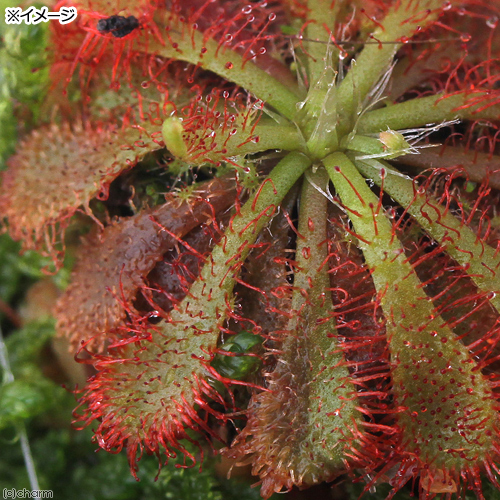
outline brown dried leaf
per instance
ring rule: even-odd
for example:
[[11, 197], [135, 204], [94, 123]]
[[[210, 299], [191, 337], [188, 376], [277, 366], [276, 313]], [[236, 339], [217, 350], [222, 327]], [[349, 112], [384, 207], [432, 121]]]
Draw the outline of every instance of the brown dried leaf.
[[186, 234], [201, 223], [212, 220], [217, 213], [231, 206], [236, 196], [234, 179], [226, 177], [212, 180], [200, 186], [191, 202], [183, 202], [171, 195], [166, 203], [158, 208], [148, 210], [107, 227], [102, 234], [93, 234], [82, 247], [72, 277], [72, 282], [58, 303], [55, 313], [58, 320], [57, 328], [60, 333], [69, 337], [75, 348], [83, 341], [90, 341], [87, 349], [101, 350], [105, 340], [104, 334], [120, 326], [139, 288], [143, 287], [145, 278], [169, 250]]
[[157, 263], [145, 281], [146, 285], [138, 295], [133, 307], [142, 314], [155, 310], [164, 314], [170, 311], [185, 298], [191, 285], [200, 274], [207, 257], [223, 236], [224, 232], [231, 218], [232, 211], [228, 210], [222, 213], [217, 214], [216, 218], [200, 225], [195, 228], [182, 238], [182, 243], [167, 251], [163, 256], [163, 260]]

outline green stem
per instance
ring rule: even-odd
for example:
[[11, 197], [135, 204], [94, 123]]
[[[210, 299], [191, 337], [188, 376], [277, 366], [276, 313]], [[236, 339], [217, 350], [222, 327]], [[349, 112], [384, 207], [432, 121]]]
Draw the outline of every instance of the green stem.
[[[30, 485], [32, 490], [38, 490], [40, 489], [34, 461], [26, 430], [25, 421], [20, 419], [20, 421], [16, 422], [17, 436], [19, 439]], [[2, 330], [0, 326], [0, 367], [3, 369], [1, 386], [3, 387], [10, 383], [14, 382], [14, 376], [10, 366], [9, 357], [6, 344], [4, 339]], [[4, 411], [7, 414], [8, 406]]]
[[500, 105], [488, 105], [488, 101], [496, 101], [495, 97], [486, 92], [468, 92], [464, 91], [447, 97], [443, 94], [413, 99], [408, 101], [368, 112], [361, 117], [357, 125], [357, 134], [364, 134], [377, 133], [388, 129], [397, 130], [420, 127], [433, 123], [437, 124], [442, 122], [455, 119], [488, 120], [498, 120], [500, 113]]
[[[395, 2], [377, 29], [373, 32], [372, 36], [375, 41], [381, 43], [366, 45], [349, 72], [338, 88], [338, 100], [342, 105], [343, 114], [347, 118], [348, 122], [345, 126], [346, 131], [350, 128], [349, 121], [355, 118], [355, 114], [361, 112], [361, 106], [366, 106], [365, 99], [385, 71], [387, 71], [396, 53], [406, 39], [411, 38], [419, 29], [424, 29], [436, 19], [439, 10], [442, 6], [442, 0], [417, 1], [413, 0], [403, 0]], [[432, 9], [431, 13], [427, 14], [425, 9]]]
[[273, 107], [288, 119], [292, 120], [296, 112], [296, 104], [299, 100], [301, 93], [296, 85], [284, 84], [257, 66], [251, 61], [245, 61], [236, 51], [223, 47], [223, 42], [219, 42], [213, 39], [206, 39], [202, 32], [195, 30], [177, 20], [172, 14], [166, 13], [159, 22], [159, 26], [168, 26], [168, 34], [170, 38], [165, 37], [163, 43], [155, 39], [149, 39], [144, 46], [144, 50], [148, 53], [154, 53], [158, 56], [184, 61], [213, 72], [225, 79], [238, 85]]
[[[366, 177], [371, 179], [379, 186], [383, 185], [383, 190], [395, 200], [413, 216], [430, 236], [445, 248], [446, 252], [462, 266], [480, 290], [493, 295], [490, 301], [499, 312], [500, 310], [500, 257], [497, 251], [484, 242], [470, 229], [461, 221], [451, 214], [426, 192], [420, 193], [413, 181], [401, 175], [385, 162], [374, 160], [360, 160], [355, 162], [359, 171]], [[381, 174], [385, 171], [384, 178]]]

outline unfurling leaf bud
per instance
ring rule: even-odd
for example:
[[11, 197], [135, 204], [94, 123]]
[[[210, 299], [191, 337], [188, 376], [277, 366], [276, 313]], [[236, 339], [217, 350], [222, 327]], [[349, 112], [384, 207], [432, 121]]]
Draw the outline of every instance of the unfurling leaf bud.
[[406, 153], [411, 147], [402, 134], [399, 132], [390, 129], [386, 131], [380, 132], [379, 139], [387, 153], [392, 153], [388, 158], [394, 158]]
[[187, 147], [182, 136], [184, 129], [181, 121], [178, 117], [172, 116], [164, 121], [162, 128], [162, 134], [166, 147], [174, 157], [182, 159], [186, 157], [187, 153]]

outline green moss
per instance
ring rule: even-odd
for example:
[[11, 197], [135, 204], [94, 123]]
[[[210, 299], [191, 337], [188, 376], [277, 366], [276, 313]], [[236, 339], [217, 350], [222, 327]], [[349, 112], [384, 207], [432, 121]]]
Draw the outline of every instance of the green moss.
[[[5, 161], [14, 151], [17, 138], [18, 126], [16, 116], [16, 111], [20, 106], [29, 111], [30, 118], [24, 123], [25, 128], [38, 122], [40, 118], [40, 111], [47, 88], [48, 80], [48, 68], [46, 55], [47, 39], [47, 23], [32, 24], [28, 25], [24, 23], [9, 25], [5, 23], [4, 11], [7, 6], [13, 6], [12, 2], [1, 2], [2, 21], [0, 25], [0, 124], [0, 170], [5, 169]], [[35, 4], [38, 8], [42, 4]]]

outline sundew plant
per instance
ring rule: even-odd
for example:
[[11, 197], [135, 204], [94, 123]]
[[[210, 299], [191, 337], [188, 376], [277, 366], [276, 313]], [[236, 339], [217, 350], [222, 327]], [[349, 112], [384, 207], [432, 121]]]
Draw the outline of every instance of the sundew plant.
[[79, 10], [77, 20], [65, 25], [49, 22], [46, 95], [3, 172], [0, 209], [11, 238], [53, 260], [53, 271], [64, 266], [65, 254], [76, 256], [70, 282], [54, 307], [58, 334], [68, 339], [73, 353], [92, 376], [79, 391], [74, 426], [92, 428], [99, 448], [114, 453], [125, 450], [134, 477], [145, 454], [157, 456], [160, 466], [183, 454], [185, 466], [195, 465], [201, 451], [225, 456], [235, 468], [249, 464], [264, 499], [275, 493], [339, 480], [362, 483], [366, 497], [386, 482], [390, 499], [406, 484], [420, 499], [482, 497], [486, 482], [500, 488], [500, 125], [500, 2], [476, 0], [180, 0], [128, 2], [92, 0], [51, 5], [52, 11], [71, 4]]

